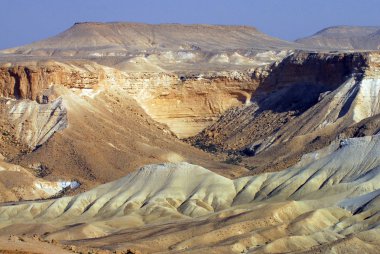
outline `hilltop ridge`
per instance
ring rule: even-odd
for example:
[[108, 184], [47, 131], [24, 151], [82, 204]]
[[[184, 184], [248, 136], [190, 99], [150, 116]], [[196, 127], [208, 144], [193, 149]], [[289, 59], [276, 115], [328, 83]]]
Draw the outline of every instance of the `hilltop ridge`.
[[294, 48], [296, 44], [268, 36], [253, 27], [244, 26], [209, 25], [199, 24], [192, 25], [174, 24], [154, 24], [119, 22], [104, 23], [96, 22], [85, 22], [81, 23], [76, 23], [64, 32], [50, 38], [7, 51], [19, 54], [62, 55], [90, 55], [96, 52], [111, 52], [120, 54], [124, 52], [148, 50], [204, 50], [208, 51], [237, 49], [264, 48], [274, 47], [277, 48]]
[[336, 49], [357, 50], [378, 50], [380, 45], [380, 26], [333, 26], [321, 30], [310, 36], [303, 38], [298, 39], [294, 42], [306, 45], [304, 46], [315, 47]]

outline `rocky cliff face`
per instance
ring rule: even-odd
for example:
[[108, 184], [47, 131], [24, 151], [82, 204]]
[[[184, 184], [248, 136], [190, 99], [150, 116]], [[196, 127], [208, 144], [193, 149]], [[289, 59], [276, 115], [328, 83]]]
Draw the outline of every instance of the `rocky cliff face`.
[[[361, 98], [375, 96], [378, 84], [367, 79], [377, 79], [379, 71], [379, 53], [347, 53], [343, 54], [296, 52], [279, 62], [245, 71], [220, 71], [191, 74], [179, 74], [163, 72], [157, 73], [129, 73], [91, 62], [70, 64], [58, 62], [42, 63], [19, 66], [13, 65], [2, 65], [0, 83], [3, 88], [3, 96], [36, 100], [40, 103], [48, 103], [60, 96], [49, 92], [51, 84], [63, 86], [80, 96], [93, 96], [116, 85], [127, 95], [135, 99], [151, 118], [166, 125], [177, 137], [184, 138], [193, 136], [203, 130], [192, 142], [207, 147], [215, 145], [223, 150], [240, 151], [246, 149], [255, 154], [264, 151], [277, 144], [283, 143], [298, 136], [312, 133], [314, 138], [323, 130], [334, 125], [348, 126], [374, 114], [378, 111], [375, 101], [366, 106], [359, 106]], [[27, 131], [23, 129], [17, 136], [32, 141], [27, 144], [32, 147], [40, 143], [41, 127]], [[349, 110], [352, 102], [357, 105], [355, 109]], [[351, 99], [357, 95], [356, 100]]]
[[[75, 90], [79, 93], [90, 93], [102, 90], [111, 85], [116, 85], [121, 87], [140, 104], [153, 119], [168, 126], [180, 138], [192, 136], [216, 121], [223, 112], [232, 107], [249, 104], [251, 95], [266, 74], [265, 66], [286, 56], [293, 48], [303, 46], [270, 37], [251, 27], [237, 26], [186, 25], [172, 24], [154, 25], [131, 23], [79, 23], [59, 35], [29, 45], [1, 51], [0, 63], [0, 96], [19, 99], [35, 100], [40, 103], [45, 103], [55, 99], [52, 95], [47, 96], [46, 91], [53, 85], [60, 85]], [[29, 61], [24, 61], [27, 54]], [[256, 70], [247, 71], [250, 67]]]
[[201, 74], [192, 74], [180, 75], [168, 73], [127, 73], [111, 68], [92, 63], [67, 64], [57, 62], [51, 63], [45, 62], [18, 66], [12, 65], [8, 66], [4, 65], [0, 69], [0, 86], [3, 97], [35, 100], [41, 103], [45, 103], [56, 97], [45, 93], [51, 85], [60, 85], [75, 90], [87, 92], [99, 89], [112, 85], [120, 86], [131, 96], [137, 100], [140, 104], [153, 119], [166, 125], [180, 138], [192, 136], [211, 124], [225, 111], [231, 107], [243, 105], [250, 102], [251, 93], [257, 88], [260, 80], [267, 74], [263, 71], [258, 71], [261, 67], [253, 71], [229, 71], [213, 72]]
[[278, 89], [282, 87], [297, 84], [304, 84], [330, 86], [332, 89], [345, 81], [349, 75], [361, 75], [370, 65], [370, 55], [363, 53], [343, 53], [339, 54], [329, 53], [313, 53], [301, 51], [298, 51], [293, 54], [285, 58], [280, 62], [272, 66], [270, 73], [266, 79], [262, 81], [261, 89], [265, 91], [272, 89]]
[[[165, 72], [157, 73], [128, 73], [94, 63], [77, 63], [69, 64], [58, 62], [48, 62], [19, 65], [3, 65], [0, 70], [0, 84], [2, 96], [23, 99], [31, 99], [41, 103], [45, 103], [55, 98], [44, 93], [51, 85], [61, 85], [75, 90], [92, 91], [112, 85], [117, 85], [121, 87], [140, 104], [153, 119], [168, 126], [172, 132], [182, 139], [195, 135], [205, 128], [212, 124], [228, 109], [245, 105], [249, 105], [252, 101], [258, 104], [266, 104], [260, 107], [276, 111], [290, 111], [283, 108], [274, 108], [285, 104], [280, 100], [292, 100], [294, 105], [305, 110], [318, 100], [320, 94], [334, 89], [350, 75], [361, 75], [367, 66], [374, 66], [369, 61], [376, 62], [375, 57], [371, 60], [363, 54], [321, 54], [302, 52], [298, 52], [278, 63], [274, 64], [271, 68], [264, 66], [245, 71], [229, 71], [209, 72], [193, 74], [173, 74]], [[308, 89], [308, 96], [303, 96]], [[302, 98], [301, 103], [296, 102]], [[290, 102], [287, 107], [292, 107]], [[372, 72], [376, 75], [376, 70]]]
[[[106, 80], [106, 71], [97, 65], [92, 65], [80, 63], [72, 64], [67, 64], [50, 61], [48, 62], [34, 62], [19, 64], [3, 64], [0, 68], [0, 96], [4, 97], [1, 101], [0, 106], [1, 110], [0, 115], [4, 121], [2, 127], [12, 132], [12, 142], [8, 142], [10, 146], [5, 146], [3, 152], [7, 153], [8, 148], [11, 147], [24, 152], [26, 147], [33, 149], [47, 141], [54, 133], [67, 127], [68, 123], [66, 111], [63, 100], [59, 96], [52, 88], [56, 84], [74, 89], [93, 89], [101, 84]], [[19, 144], [15, 147], [12, 143]]]
[[[206, 129], [192, 139], [193, 144], [206, 148], [220, 148], [221, 150], [233, 152], [239, 151], [245, 155], [253, 156], [248, 158], [249, 164], [264, 170], [275, 170], [295, 163], [305, 151], [312, 151], [325, 145], [337, 138], [343, 130], [364, 119], [380, 113], [379, 93], [380, 93], [378, 66], [379, 53], [318, 54], [299, 52], [285, 59], [279, 64], [275, 64], [267, 77], [263, 81], [252, 97], [252, 102], [250, 106], [232, 109], [222, 116], [219, 121]], [[275, 163], [268, 158], [277, 158]]]
[[157, 121], [168, 125], [171, 130], [180, 138], [192, 136], [216, 121], [220, 115], [230, 108], [243, 105], [250, 103], [251, 95], [258, 85], [258, 79], [252, 78], [250, 73], [232, 72], [225, 72], [223, 73], [211, 73], [206, 75], [188, 76], [183, 76], [173, 80], [169, 86], [158, 86], [154, 88], [145, 89], [143, 94], [136, 97], [139, 102], [150, 116]]
[[93, 91], [112, 85], [120, 86], [131, 96], [136, 99], [149, 115], [155, 120], [168, 126], [178, 137], [183, 138], [195, 135], [205, 128], [212, 124], [228, 109], [254, 103], [251, 108], [259, 107], [266, 112], [274, 111], [282, 114], [282, 119], [288, 119], [284, 112], [305, 110], [317, 102], [321, 94], [333, 90], [351, 75], [360, 76], [366, 71], [376, 75], [376, 56], [363, 54], [330, 54], [297, 52], [271, 67], [264, 66], [245, 71], [229, 71], [209, 72], [193, 74], [174, 74], [165, 72], [157, 73], [130, 73], [93, 63], [82, 63], [70, 64], [55, 62], [34, 63], [27, 65], [3, 65], [0, 70], [0, 85], [3, 96], [24, 99], [30, 99], [43, 103], [55, 98], [43, 93], [53, 84], [65, 86], [74, 90]]
[[93, 65], [80, 63], [74, 64], [67, 64], [55, 62], [32, 62], [18, 65], [10, 64], [3, 64], [0, 68], [0, 82], [1, 96], [19, 99], [28, 99], [42, 101], [41, 92], [45, 89], [54, 84], [58, 84], [72, 88], [92, 88], [106, 79], [105, 71], [97, 65]]

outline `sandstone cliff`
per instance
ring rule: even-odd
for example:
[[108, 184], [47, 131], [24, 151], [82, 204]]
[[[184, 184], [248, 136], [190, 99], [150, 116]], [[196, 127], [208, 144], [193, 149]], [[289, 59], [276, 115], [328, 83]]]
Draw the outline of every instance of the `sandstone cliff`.
[[106, 79], [105, 71], [97, 65], [93, 64], [92, 65], [78, 62], [76, 63], [59, 63], [54, 61], [33, 62], [18, 64], [7, 63], [2, 65], [0, 68], [0, 82], [1, 96], [19, 99], [28, 99], [42, 101], [42, 91], [52, 85], [57, 84], [72, 88], [92, 88]]
[[170, 129], [180, 138], [192, 136], [216, 121], [220, 115], [230, 108], [243, 105], [250, 103], [251, 95], [258, 85], [259, 78], [252, 78], [250, 72], [220, 72], [193, 76], [181, 76], [183, 80], [172, 80], [172, 84], [168, 86], [158, 86], [144, 90], [144, 95], [136, 97], [137, 100], [151, 117], [157, 121], [168, 125]]

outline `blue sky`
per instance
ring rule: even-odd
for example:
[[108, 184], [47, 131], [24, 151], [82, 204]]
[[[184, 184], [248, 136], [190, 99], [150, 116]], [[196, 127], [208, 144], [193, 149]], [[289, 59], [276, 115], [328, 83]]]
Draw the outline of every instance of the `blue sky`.
[[0, 18], [2, 34], [0, 38], [0, 49], [26, 44], [55, 35], [70, 27], [74, 22], [91, 21], [109, 22], [114, 21], [127, 21], [153, 23], [191, 23], [245, 25], [254, 26], [267, 34], [287, 40], [291, 40], [310, 35], [325, 27], [337, 25], [351, 25], [380, 26], [380, 0], [245, 0], [193, 0], [189, 1], [181, 0], [138, 0], [134, 1], [126, 0], [0, 0]]

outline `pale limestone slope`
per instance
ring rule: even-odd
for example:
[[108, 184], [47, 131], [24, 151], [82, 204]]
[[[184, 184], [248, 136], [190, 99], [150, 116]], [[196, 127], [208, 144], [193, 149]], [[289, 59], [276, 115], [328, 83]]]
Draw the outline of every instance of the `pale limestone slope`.
[[66, 110], [63, 104], [62, 97], [49, 103], [39, 104], [34, 101], [23, 100], [19, 101], [13, 100], [9, 100], [1, 107], [5, 108], [3, 117], [7, 119], [10, 123], [10, 124], [15, 126], [15, 137], [23, 143], [32, 148], [41, 145], [49, 139], [54, 133], [67, 127], [67, 123]]
[[[379, 196], [380, 136], [369, 136], [362, 138], [349, 139], [342, 143], [335, 143], [328, 147], [305, 156], [298, 165], [285, 171], [231, 180], [218, 175], [198, 166], [186, 163], [149, 165], [138, 170], [117, 181], [102, 185], [92, 190], [73, 197], [66, 197], [54, 200], [16, 204], [11, 206], [3, 205], [0, 209], [2, 232], [36, 232], [41, 234], [48, 230], [48, 237], [68, 240], [106, 236], [106, 245], [113, 249], [124, 248], [131, 248], [153, 252], [188, 249], [187, 253], [212, 251], [222, 253], [240, 252], [244, 249], [252, 253], [275, 253], [279, 251], [300, 251], [312, 248], [342, 248], [340, 241], [348, 241], [348, 245], [356, 243], [370, 253], [375, 253], [380, 249], [376, 242], [379, 224]], [[96, 247], [103, 247], [104, 241], [95, 238], [87, 241], [71, 242]], [[147, 244], [148, 239], [155, 239], [151, 244]], [[16, 225], [24, 225], [19, 230]], [[122, 245], [120, 236], [124, 239]], [[348, 249], [349, 253], [355, 253]]]

